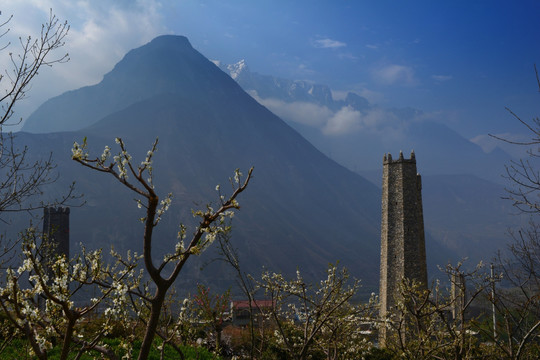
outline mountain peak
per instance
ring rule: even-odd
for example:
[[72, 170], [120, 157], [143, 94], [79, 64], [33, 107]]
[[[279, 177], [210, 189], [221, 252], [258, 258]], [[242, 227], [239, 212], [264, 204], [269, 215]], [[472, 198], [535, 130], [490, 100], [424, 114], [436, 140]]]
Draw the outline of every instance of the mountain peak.
[[218, 69], [192, 46], [186, 37], [175, 35], [163, 35], [138, 48], [129, 51], [98, 84], [71, 91], [47, 101], [30, 116], [23, 127], [23, 131], [39, 133], [77, 130], [91, 125], [110, 113], [121, 110], [137, 102], [165, 94], [172, 94], [193, 100], [204, 97], [209, 94], [215, 97], [225, 97], [244, 92], [235, 81]]
[[243, 59], [238, 62], [234, 64], [230, 64], [226, 66], [226, 68], [232, 78], [236, 80], [243, 72], [248, 72], [249, 74], [249, 69], [244, 59]]
[[185, 47], [192, 48], [192, 46], [189, 41], [187, 37], [179, 35], [162, 35], [157, 37], [150, 41], [147, 45], [158, 45], [163, 46], [161, 45], [172, 46], [180, 46]]

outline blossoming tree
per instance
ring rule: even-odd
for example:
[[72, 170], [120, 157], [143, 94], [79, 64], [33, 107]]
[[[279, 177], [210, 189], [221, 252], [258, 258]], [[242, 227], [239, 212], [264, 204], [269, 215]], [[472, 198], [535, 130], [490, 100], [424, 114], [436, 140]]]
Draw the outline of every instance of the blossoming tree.
[[[111, 255], [117, 259], [111, 267], [103, 264], [101, 250], [89, 251], [83, 249], [82, 254], [70, 260], [64, 255], [55, 255], [48, 242], [33, 228], [29, 228], [22, 234], [22, 264], [16, 269], [7, 268], [5, 283], [0, 286], [0, 308], [7, 322], [2, 325], [11, 336], [22, 335], [28, 340], [33, 354], [39, 359], [47, 359], [47, 353], [52, 347], [54, 342], [60, 342], [60, 360], [67, 359], [70, 353], [75, 353], [78, 359], [85, 351], [94, 350], [111, 359], [117, 359], [115, 353], [101, 342], [102, 338], [108, 335], [115, 324], [130, 324], [128, 291], [137, 287], [141, 278], [141, 273], [135, 272], [139, 256], [129, 255], [123, 259], [113, 251]], [[92, 330], [85, 326], [83, 321], [93, 314], [98, 306], [104, 309], [104, 320], [99, 327]], [[88, 293], [92, 290], [97, 291], [98, 295], [83, 304], [76, 304], [74, 299], [81, 291]], [[6, 336], [6, 344], [11, 340]]]
[[320, 281], [320, 286], [314, 286], [305, 282], [298, 270], [296, 279], [287, 280], [280, 274], [264, 272], [258, 285], [272, 301], [274, 305], [267, 316], [273, 320], [276, 325], [276, 329], [274, 333], [278, 346], [292, 359], [308, 359], [318, 353], [323, 354], [328, 359], [345, 359], [362, 357], [372, 345], [362, 332], [361, 323], [368, 323], [373, 319], [375, 307], [374, 301], [364, 304], [355, 305], [350, 301], [357, 293], [360, 285], [358, 279], [349, 284], [349, 275], [346, 269], [339, 270], [336, 266], [330, 265], [327, 272], [327, 279]]
[[[0, 11], [0, 55], [3, 59], [2, 64], [10, 64], [0, 70], [0, 137], [0, 222], [9, 223], [8, 212], [29, 211], [49, 206], [42, 197], [44, 186], [56, 181], [57, 176], [54, 172], [55, 165], [51, 155], [35, 161], [29, 160], [28, 147], [16, 144], [15, 137], [9, 130], [11, 126], [19, 124], [23, 119], [15, 117], [15, 110], [19, 101], [24, 100], [32, 86], [33, 81], [42, 68], [50, 67], [56, 64], [69, 61], [69, 54], [58, 55], [58, 51], [64, 46], [64, 40], [69, 30], [68, 22], [62, 22], [55, 16], [51, 9], [48, 21], [41, 26], [41, 33], [37, 36], [19, 37], [18, 41], [13, 44], [7, 39], [12, 31], [9, 27], [14, 16], [7, 16]], [[4, 267], [17, 243], [14, 239], [5, 238], [3, 231], [0, 235], [0, 265]], [[56, 204], [62, 204], [72, 198], [74, 189], [72, 185], [63, 197], [52, 202]]]
[[107, 145], [100, 156], [91, 158], [87, 150], [87, 141], [85, 137], [82, 144], [74, 143], [72, 151], [72, 159], [84, 166], [93, 170], [109, 174], [115, 178], [122, 184], [138, 195], [137, 204], [139, 208], [144, 209], [145, 215], [140, 219], [144, 224], [142, 238], [144, 266], [155, 288], [151, 294], [144, 292], [139, 293], [142, 299], [147, 302], [150, 310], [146, 325], [146, 329], [138, 359], [147, 359], [151, 348], [167, 293], [177, 278], [189, 258], [193, 255], [199, 254], [212, 244], [218, 235], [230, 231], [230, 227], [225, 220], [233, 216], [233, 209], [239, 209], [237, 198], [246, 188], [252, 175], [253, 168], [250, 169], [246, 177], [237, 169], [231, 182], [233, 186], [233, 193], [229, 196], [222, 195], [220, 187], [216, 186], [219, 196], [219, 206], [215, 209], [208, 205], [205, 210], [193, 211], [194, 216], [199, 217], [199, 222], [189, 239], [186, 225], [181, 224], [176, 239], [176, 247], [157, 264], [152, 256], [153, 244], [153, 232], [158, 225], [163, 215], [170, 207], [172, 200], [172, 192], [160, 200], [153, 182], [153, 157], [157, 148], [158, 140], [156, 139], [144, 160], [136, 165], [127, 150], [124, 141], [120, 138], [115, 139], [120, 150], [113, 156], [110, 149]]
[[209, 288], [199, 284], [197, 288], [197, 293], [194, 297], [194, 301], [200, 317], [205, 323], [208, 323], [215, 335], [215, 350], [219, 355], [221, 347], [221, 336], [224, 326], [226, 311], [228, 309], [230, 301], [230, 290], [228, 290], [222, 294], [211, 294]]

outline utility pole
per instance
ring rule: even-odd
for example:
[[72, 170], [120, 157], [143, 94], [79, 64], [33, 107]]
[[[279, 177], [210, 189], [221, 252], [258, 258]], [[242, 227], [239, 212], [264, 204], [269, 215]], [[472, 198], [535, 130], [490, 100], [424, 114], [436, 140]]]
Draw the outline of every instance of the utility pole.
[[492, 304], [492, 311], [493, 331], [493, 337], [495, 341], [497, 339], [496, 322], [496, 317], [495, 296], [495, 285], [494, 270], [494, 266], [492, 262], [490, 266], [491, 284], [492, 286], [491, 290]]

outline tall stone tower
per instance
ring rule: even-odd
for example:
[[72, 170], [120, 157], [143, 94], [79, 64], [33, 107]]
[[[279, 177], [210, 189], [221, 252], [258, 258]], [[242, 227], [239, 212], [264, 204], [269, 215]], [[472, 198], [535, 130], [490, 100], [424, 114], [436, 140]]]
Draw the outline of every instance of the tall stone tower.
[[54, 253], [58, 255], [65, 255], [69, 259], [70, 248], [69, 243], [69, 220], [70, 208], [66, 207], [60, 207], [56, 208], [52, 207], [44, 208], [43, 229], [43, 233], [51, 244], [53, 245]]
[[[403, 279], [415, 280], [427, 285], [427, 275], [423, 215], [421, 191], [421, 177], [417, 172], [415, 155], [412, 151], [410, 159], [405, 159], [400, 151], [399, 159], [393, 160], [391, 154], [384, 155], [383, 164], [381, 239], [380, 288], [379, 294], [380, 308], [380, 318], [384, 320], [395, 304], [399, 291], [399, 287]], [[387, 329], [382, 326], [379, 332], [379, 343], [384, 346], [387, 338]]]

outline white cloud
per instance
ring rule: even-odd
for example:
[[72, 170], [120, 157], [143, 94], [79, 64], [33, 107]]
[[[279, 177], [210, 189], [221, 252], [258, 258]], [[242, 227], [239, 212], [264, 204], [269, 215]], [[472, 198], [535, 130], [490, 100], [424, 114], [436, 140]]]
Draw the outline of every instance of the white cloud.
[[392, 64], [374, 70], [373, 75], [376, 80], [381, 83], [388, 85], [393, 85], [395, 84], [408, 86], [413, 85], [417, 82], [416, 81], [414, 75], [414, 70], [410, 67], [402, 65]]
[[321, 129], [322, 133], [329, 136], [338, 136], [361, 132], [380, 136], [383, 132], [385, 137], [395, 139], [399, 139], [403, 132], [403, 126], [406, 126], [395, 113], [380, 108], [376, 108], [365, 113], [362, 113], [349, 106], [345, 106], [328, 118], [325, 125]]
[[149, 41], [154, 37], [166, 31], [162, 26], [159, 12], [160, 4], [155, 0], [139, 0], [131, 2], [113, 2], [102, 0], [86, 0], [76, 1], [58, 0], [40, 1], [36, 0], [24, 2], [11, 0], [7, 0], [7, 4], [3, 6], [3, 13], [13, 14], [14, 18], [10, 25], [12, 38], [19, 36], [38, 35], [40, 25], [48, 20], [49, 8], [62, 21], [68, 20], [70, 28], [63, 51], [69, 52], [71, 60], [68, 65], [58, 66], [53, 69], [56, 76], [60, 76], [71, 83], [86, 84], [99, 81], [101, 76], [113, 66], [128, 50], [141, 45]]
[[530, 139], [530, 135], [526, 134], [504, 133], [494, 134], [498, 139], [490, 135], [482, 134], [470, 139], [470, 141], [481, 147], [485, 153], [489, 153], [498, 147], [507, 153], [517, 158], [527, 157], [527, 151], [531, 148], [528, 146], [519, 146], [503, 141], [502, 139], [512, 142], [519, 143], [527, 143]]
[[[471, 142], [476, 144], [481, 147], [484, 152], [488, 153], [492, 151], [499, 145], [499, 141], [494, 141], [496, 140], [488, 135], [482, 134], [484, 135], [479, 135], [473, 138], [469, 139]], [[500, 134], [503, 136], [508, 136], [508, 134]]]
[[384, 94], [381, 93], [376, 91], [371, 90], [364, 88], [362, 88], [359, 92], [358, 90], [359, 95], [367, 99], [370, 103], [377, 104], [384, 102], [385, 100]]
[[337, 90], [331, 89], [332, 97], [335, 100], [345, 100], [349, 91]]
[[[159, 4], [153, 0], [139, 0], [129, 6], [119, 6], [112, 2], [79, 2], [80, 6], [78, 10], [81, 22], [73, 26], [67, 43], [67, 47], [72, 59], [70, 66], [59, 68], [57, 74], [73, 82], [78, 82], [88, 84], [99, 82], [103, 74], [111, 70], [113, 65], [117, 62], [131, 49], [140, 46], [166, 31], [160, 23]], [[74, 69], [80, 69], [78, 73], [74, 73]]]
[[452, 79], [452, 76], [448, 75], [432, 75], [431, 78], [437, 81], [443, 82], [441, 81], [447, 81]]
[[337, 112], [329, 119], [325, 125], [322, 130], [324, 134], [331, 135], [342, 135], [347, 133], [354, 132], [358, 131], [361, 127], [362, 115], [360, 112], [355, 110], [350, 106], [346, 106], [341, 109]]
[[[338, 56], [341, 59], [353, 60], [357, 60], [360, 58], [350, 53], [339, 53]], [[362, 58], [364, 57], [363, 55]]]
[[349, 92], [353, 92], [367, 99], [370, 103], [375, 104], [379, 104], [385, 101], [384, 95], [382, 93], [367, 89], [362, 85], [356, 85], [353, 90], [331, 90], [333, 99], [336, 100], [345, 100]]
[[346, 46], [346, 43], [339, 41], [327, 38], [323, 38], [325, 39], [320, 39], [316, 40], [313, 42], [315, 47], [320, 48], [332, 48], [332, 49], [344, 47]]
[[331, 136], [340, 136], [363, 131], [368, 133], [380, 135], [383, 131], [387, 137], [399, 137], [402, 131], [404, 125], [400, 119], [392, 112], [380, 108], [376, 108], [366, 113], [362, 113], [349, 106], [345, 106], [335, 112], [324, 106], [306, 102], [295, 102], [289, 103], [281, 100], [269, 98], [261, 99], [255, 91], [249, 91], [250, 95], [260, 103], [281, 118], [285, 120], [299, 123], [319, 129], [324, 135]]
[[300, 63], [297, 67], [297, 72], [301, 74], [308, 74], [306, 75], [314, 74], [315, 72], [314, 70], [310, 69], [308, 65], [304, 63]]
[[250, 91], [250, 95], [256, 99], [261, 104], [281, 118], [317, 128], [322, 128], [333, 114], [333, 113], [329, 108], [315, 104], [306, 102], [297, 102], [289, 103], [276, 99], [268, 98], [262, 99], [255, 93]]
[[364, 116], [363, 121], [363, 127], [372, 131], [384, 131], [388, 128], [401, 128], [401, 122], [395, 114], [386, 110], [378, 108], [371, 111]]
[[[71, 89], [99, 82], [104, 74], [112, 69], [115, 63], [119, 61], [127, 51], [144, 44], [156, 36], [168, 32], [161, 24], [160, 3], [156, 0], [117, 1], [99, 0], [32, 0], [28, 1], [12, 0], [4, 0], [2, 6], [0, 20], [4, 20], [13, 13], [13, 19], [9, 26], [12, 30], [2, 41], [10, 40], [12, 44], [8, 51], [18, 52], [17, 37], [38, 36], [42, 23], [47, 22], [51, 8], [60, 21], [68, 21], [70, 28], [64, 47], [50, 56], [59, 57], [68, 51], [71, 60], [65, 64], [57, 64], [51, 68], [43, 69], [33, 83], [28, 99], [20, 103], [18, 116], [26, 117], [40, 104], [49, 98]], [[1, 51], [0, 69], [10, 68], [6, 58], [7, 51]]]

